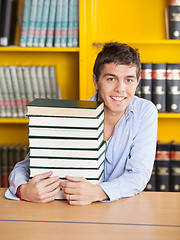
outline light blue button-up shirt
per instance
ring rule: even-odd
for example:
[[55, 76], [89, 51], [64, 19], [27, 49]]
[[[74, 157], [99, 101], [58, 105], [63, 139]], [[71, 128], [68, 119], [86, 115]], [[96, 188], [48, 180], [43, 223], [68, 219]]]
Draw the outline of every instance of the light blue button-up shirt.
[[[151, 102], [147, 100], [139, 98], [135, 96], [127, 108], [125, 113], [115, 126], [112, 136], [108, 142], [105, 163], [105, 181], [99, 184], [108, 196], [110, 201], [114, 201], [121, 198], [132, 196], [141, 192], [145, 187], [150, 178], [155, 157], [157, 133], [157, 111], [155, 105]], [[16, 194], [18, 186], [28, 182], [29, 176], [29, 159], [27, 155], [25, 160], [17, 164], [11, 173], [9, 178], [10, 186], [5, 195], [7, 198], [19, 200]], [[97, 100], [97, 94], [88, 100], [95, 101]]]

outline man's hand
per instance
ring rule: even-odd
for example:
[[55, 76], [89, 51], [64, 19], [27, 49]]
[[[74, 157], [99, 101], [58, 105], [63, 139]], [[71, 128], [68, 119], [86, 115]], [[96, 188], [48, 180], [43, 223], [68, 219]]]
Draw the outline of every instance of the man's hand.
[[49, 177], [51, 176], [53, 172], [52, 171], [50, 172], [37, 175], [34, 177], [27, 183], [20, 186], [20, 192], [21, 198], [27, 201], [42, 203], [53, 201], [60, 190], [60, 181], [61, 181], [58, 176], [53, 177]]
[[71, 177], [67, 176], [66, 179], [69, 181], [61, 182], [62, 191], [63, 190], [64, 191], [64, 195], [70, 205], [86, 205], [91, 203], [94, 202], [103, 200], [108, 199], [108, 197], [99, 185], [96, 185], [92, 184], [84, 178], [82, 177]]

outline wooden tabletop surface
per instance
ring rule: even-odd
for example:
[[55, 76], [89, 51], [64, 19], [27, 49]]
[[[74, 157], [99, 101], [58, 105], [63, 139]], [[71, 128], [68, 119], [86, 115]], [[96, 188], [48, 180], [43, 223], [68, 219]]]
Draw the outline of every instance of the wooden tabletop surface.
[[27, 239], [34, 239], [38, 236], [38, 240], [42, 238], [44, 240], [49, 239], [52, 234], [53, 239], [61, 239], [58, 237], [62, 234], [65, 239], [120, 239], [120, 236], [133, 240], [136, 239], [163, 239], [180, 240], [180, 193], [168, 192], [144, 192], [133, 197], [121, 199], [111, 203], [102, 203], [98, 202], [85, 206], [71, 206], [64, 200], [56, 200], [50, 203], [41, 204], [22, 201], [17, 201], [9, 200], [4, 197], [5, 189], [0, 189], [0, 235], [5, 237], [1, 239], [18, 239], [18, 234], [25, 237]]

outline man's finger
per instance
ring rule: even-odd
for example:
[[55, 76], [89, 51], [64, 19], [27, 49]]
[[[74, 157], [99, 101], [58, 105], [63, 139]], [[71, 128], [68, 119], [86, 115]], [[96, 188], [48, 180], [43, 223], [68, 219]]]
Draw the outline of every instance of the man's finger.
[[87, 180], [85, 178], [81, 177], [76, 177], [66, 176], [66, 179], [73, 182], [81, 182]]
[[47, 178], [51, 176], [53, 173], [54, 172], [50, 171], [49, 172], [37, 175], [33, 177], [33, 179], [35, 182], [39, 182], [39, 181]]

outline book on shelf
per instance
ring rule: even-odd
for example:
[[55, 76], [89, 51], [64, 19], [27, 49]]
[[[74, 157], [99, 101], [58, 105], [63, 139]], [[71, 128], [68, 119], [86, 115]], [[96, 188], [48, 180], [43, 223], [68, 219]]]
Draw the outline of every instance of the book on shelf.
[[41, 28], [40, 35], [39, 46], [41, 47], [45, 47], [46, 40], [47, 30], [48, 21], [49, 13], [50, 4], [50, 0], [44, 0], [43, 11], [42, 15]]
[[32, 0], [30, 13], [29, 22], [28, 31], [27, 46], [32, 47], [33, 45], [34, 34], [35, 30], [35, 26], [36, 16], [38, 4], [38, 0]]
[[156, 181], [157, 183], [156, 177], [157, 173], [156, 166], [157, 161], [155, 160], [154, 162], [152, 171], [151, 176], [149, 182], [148, 182], [146, 187], [145, 190], [148, 191], [156, 191]]
[[48, 66], [44, 66], [43, 68], [42, 66], [43, 78], [44, 82], [44, 86], [46, 94], [46, 98], [50, 98], [49, 99], [53, 98], [52, 93], [52, 88], [51, 81], [50, 77], [49, 68]]
[[20, 42], [20, 46], [25, 47], [26, 47], [27, 43], [28, 34], [29, 20], [30, 16], [31, 4], [32, 0], [25, 0], [24, 3], [23, 15], [22, 24], [21, 33]]
[[33, 95], [33, 99], [39, 98], [40, 96], [40, 90], [39, 83], [37, 78], [36, 67], [34, 66], [30, 66], [29, 68], [30, 78], [32, 89]]
[[104, 104], [103, 102], [93, 101], [84, 101], [74, 100], [44, 99], [35, 99], [34, 101], [30, 102], [27, 106], [27, 115], [32, 115], [37, 116], [35, 115], [46, 116], [68, 117], [89, 118], [96, 118], [103, 112], [104, 108]]
[[63, 47], [67, 47], [68, 30], [68, 9], [69, 11], [68, 6], [68, 0], [64, 0], [63, 3], [62, 17], [61, 30], [61, 37], [60, 46]]
[[[16, 10], [14, 9], [13, 8], [13, 3], [15, 0], [4, 0], [2, 1], [1, 10], [0, 29], [0, 45], [3, 46], [8, 46], [10, 39], [10, 34], [12, 30], [11, 22], [12, 12]], [[14, 26], [15, 28], [15, 25]]]
[[39, 97], [42, 98], [46, 98], [46, 94], [44, 81], [43, 77], [44, 79], [43, 74], [43, 70], [41, 66], [37, 66], [36, 68], [37, 78], [39, 86]]
[[34, 99], [33, 94], [31, 79], [30, 74], [29, 66], [24, 66], [22, 67], [23, 73], [24, 83], [26, 95], [27, 97], [27, 102], [30, 102]]
[[[5, 100], [3, 94], [2, 88], [0, 87], [0, 117], [3, 117], [1, 118], [6, 117], [6, 113]], [[0, 77], [0, 84], [1, 86], [1, 75]]]
[[78, 41], [79, 37], [78, 39], [79, 33], [79, 0], [75, 0], [74, 11], [74, 15], [73, 13], [74, 18], [73, 23], [73, 47], [77, 47], [78, 45]]
[[34, 47], [38, 47], [39, 45], [40, 34], [41, 26], [42, 16], [43, 10], [44, 0], [38, 0], [37, 10], [35, 22], [34, 35], [33, 41], [33, 45]]
[[57, 0], [51, 0], [49, 14], [48, 22], [47, 31], [46, 43], [46, 47], [51, 47], [53, 46], [54, 36], [55, 19], [57, 4]]
[[19, 83], [17, 74], [16, 70], [16, 66], [11, 66], [9, 67], [11, 76], [13, 89], [15, 100], [16, 108], [17, 112], [17, 116], [20, 117], [24, 117], [24, 113], [23, 104], [21, 96]]
[[180, 63], [175, 63], [177, 64], [167, 64], [167, 102], [166, 100], [167, 110], [169, 112], [173, 112], [175, 113], [180, 112]]
[[152, 99], [152, 63], [142, 63], [141, 66], [141, 97], [143, 98], [151, 101]]
[[61, 46], [61, 42], [62, 28], [62, 21], [63, 5], [63, 0], [57, 0], [56, 18], [55, 19], [55, 29], [54, 44], [55, 47], [59, 47]]
[[57, 83], [56, 74], [56, 70], [55, 66], [49, 66], [49, 71], [50, 81], [52, 92], [52, 98], [55, 99], [60, 99], [61, 97], [61, 93], [59, 85]]
[[166, 110], [166, 63], [155, 63], [153, 64], [152, 65], [152, 101], [155, 105], [159, 113], [160, 112], [165, 112]]
[[171, 151], [170, 168], [171, 173], [170, 180], [170, 190], [174, 192], [180, 192], [180, 143], [176, 142], [172, 142], [171, 145]]
[[169, 0], [169, 31], [170, 39], [180, 39], [180, 1], [178, 0]]
[[157, 191], [164, 191], [166, 192], [170, 190], [170, 153], [170, 143], [166, 143], [158, 141], [157, 145], [156, 160], [157, 174], [156, 178], [157, 182]]
[[8, 145], [2, 145], [1, 148], [1, 186], [4, 187], [8, 187]]
[[75, 9], [76, 11], [75, 6], [75, 0], [69, 0], [69, 4], [68, 9], [69, 7], [68, 13], [69, 11], [68, 18], [68, 31], [67, 46], [69, 47], [73, 47], [73, 37], [74, 31], [73, 33], [74, 25], [74, 21]]

